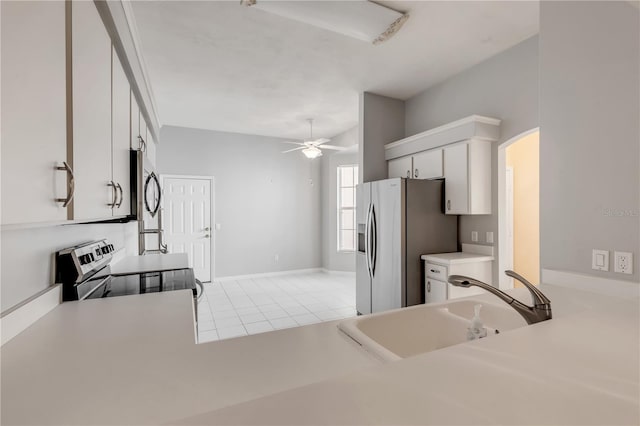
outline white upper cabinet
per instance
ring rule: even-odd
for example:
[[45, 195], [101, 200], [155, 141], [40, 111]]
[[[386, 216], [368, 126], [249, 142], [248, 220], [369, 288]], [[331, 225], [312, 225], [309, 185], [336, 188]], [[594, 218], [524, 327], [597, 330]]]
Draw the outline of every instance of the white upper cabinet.
[[388, 161], [388, 178], [394, 178], [401, 177], [405, 178], [426, 179], [439, 178], [443, 176], [443, 166], [442, 149], [436, 149], [425, 151], [409, 156], [400, 157]]
[[469, 201], [468, 193], [469, 185], [467, 159], [468, 159], [468, 144], [464, 143], [444, 148], [444, 155], [445, 185], [445, 212], [448, 214], [468, 214], [469, 210]]
[[73, 162], [76, 184], [76, 193], [73, 204], [73, 219], [101, 219], [110, 217], [117, 190], [111, 183], [112, 170], [111, 163], [111, 41], [93, 1], [72, 2], [72, 45], [73, 125]]
[[61, 221], [67, 220], [67, 208], [55, 199], [67, 199], [71, 178], [70, 172], [57, 169], [67, 158], [66, 103], [65, 18], [65, 3], [61, 1], [51, 1], [25, 2], [1, 2], [1, 130], [2, 224], [10, 224]]
[[445, 213], [450, 214], [491, 214], [491, 142], [482, 140], [471, 140], [449, 146], [444, 148], [445, 205]]
[[443, 149], [434, 149], [432, 150], [426, 151], [413, 155], [413, 177], [417, 179], [430, 179], [443, 177]]
[[491, 214], [491, 162], [492, 142], [498, 140], [501, 121], [494, 118], [474, 115], [385, 145], [385, 158], [388, 162], [388, 177], [408, 177], [422, 179], [445, 178], [445, 213], [458, 215]]
[[140, 114], [139, 107], [133, 92], [131, 90], [130, 94], [131, 106], [130, 113], [131, 126], [130, 129], [130, 149], [137, 150], [141, 149], [141, 144], [139, 139], [140, 135]]
[[147, 145], [146, 150], [147, 148], [146, 154], [148, 159], [153, 166], [156, 166], [156, 156], [157, 146], [148, 128], [147, 130]]
[[129, 83], [115, 49], [111, 52], [113, 56], [112, 63], [112, 153], [112, 180], [116, 188], [116, 201], [112, 209], [113, 216], [129, 215], [131, 210], [130, 201], [130, 143], [131, 133], [130, 128], [131, 106], [130, 97], [131, 93]]
[[388, 161], [388, 177], [391, 178], [412, 178], [412, 156], [405, 156], [407, 157], [402, 157], [391, 160]]

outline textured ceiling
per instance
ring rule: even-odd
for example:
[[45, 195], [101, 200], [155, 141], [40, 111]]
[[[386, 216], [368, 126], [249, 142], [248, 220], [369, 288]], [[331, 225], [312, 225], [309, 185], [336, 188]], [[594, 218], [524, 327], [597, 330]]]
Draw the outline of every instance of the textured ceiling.
[[357, 124], [358, 116], [358, 93], [366, 91], [406, 100], [429, 87], [510, 47], [538, 32], [538, 3], [525, 1], [384, 1], [380, 3], [412, 15], [400, 32], [387, 42], [377, 46], [249, 7], [241, 7], [238, 0], [228, 1], [132, 1], [143, 51], [162, 124], [301, 139], [309, 136], [306, 118], [314, 118], [314, 137], [331, 137]]

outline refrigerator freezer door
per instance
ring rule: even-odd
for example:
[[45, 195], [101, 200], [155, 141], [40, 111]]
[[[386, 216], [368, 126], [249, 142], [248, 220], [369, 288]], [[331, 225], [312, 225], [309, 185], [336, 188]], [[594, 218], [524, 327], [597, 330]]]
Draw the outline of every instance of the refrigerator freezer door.
[[371, 313], [371, 280], [368, 259], [365, 240], [368, 240], [367, 213], [370, 207], [370, 182], [356, 186], [356, 212], [357, 234], [356, 269], [356, 310], [361, 314], [367, 314]]
[[375, 247], [373, 255], [374, 262], [373, 277], [371, 284], [371, 298], [372, 312], [380, 312], [405, 306], [405, 278], [403, 261], [405, 253], [405, 180], [397, 178], [371, 183], [371, 200], [373, 207], [374, 227], [373, 227]]

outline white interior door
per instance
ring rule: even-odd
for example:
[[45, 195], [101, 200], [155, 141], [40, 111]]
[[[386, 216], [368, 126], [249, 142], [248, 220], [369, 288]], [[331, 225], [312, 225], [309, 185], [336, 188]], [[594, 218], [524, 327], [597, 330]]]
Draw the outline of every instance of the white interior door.
[[212, 178], [206, 178], [184, 176], [184, 177], [163, 177], [164, 215], [164, 234], [169, 253], [187, 253], [196, 278], [203, 282], [211, 282], [212, 274], [212, 222], [211, 218], [212, 206]]

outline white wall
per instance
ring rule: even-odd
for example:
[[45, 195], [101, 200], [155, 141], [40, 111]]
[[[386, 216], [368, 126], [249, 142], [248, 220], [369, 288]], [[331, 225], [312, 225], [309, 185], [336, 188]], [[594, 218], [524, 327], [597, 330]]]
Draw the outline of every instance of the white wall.
[[[320, 159], [310, 160], [298, 152], [284, 154], [280, 153], [295, 146], [281, 143], [284, 139], [168, 126], [161, 128], [161, 146], [157, 158], [157, 166], [160, 174], [210, 175], [215, 177], [215, 222], [221, 224], [221, 229], [215, 232], [215, 264], [216, 278], [230, 276], [321, 267]], [[277, 254], [280, 261], [274, 260]]]
[[[540, 41], [540, 77], [541, 259], [542, 268], [563, 270], [622, 280], [640, 282], [640, 11], [627, 2], [555, 2], [541, 2]], [[613, 250], [634, 252], [634, 275], [613, 273]], [[591, 249], [611, 250], [611, 272], [591, 271]]]
[[137, 221], [124, 224], [74, 224], [70, 225], [14, 230], [3, 229], [1, 233], [1, 306], [0, 311], [4, 312], [7, 309], [25, 300], [54, 283], [54, 255], [56, 251], [88, 241], [106, 238], [117, 248], [122, 248], [125, 255], [137, 255]]
[[342, 165], [358, 164], [358, 153], [353, 149], [358, 143], [358, 128], [357, 126], [332, 138], [330, 144], [340, 146], [353, 148], [346, 152], [338, 152], [325, 150], [322, 159], [322, 183], [321, 187], [322, 197], [322, 264], [323, 268], [334, 271], [355, 271], [355, 252], [337, 252], [337, 166]]
[[[459, 238], [461, 243], [471, 243], [471, 231], [478, 231], [481, 238], [479, 243], [485, 243], [486, 231], [494, 231], [495, 252], [498, 252], [497, 149], [499, 144], [525, 131], [538, 126], [538, 37], [535, 36], [419, 94], [405, 102], [405, 134], [409, 136], [475, 114], [498, 118], [502, 120], [500, 141], [493, 144], [492, 155], [492, 215], [461, 216]], [[494, 282], [498, 282], [498, 273], [497, 262], [494, 262]]]
[[360, 182], [368, 182], [387, 178], [387, 163], [385, 159], [384, 145], [404, 137], [405, 103], [404, 101], [367, 92], [360, 94], [359, 115], [359, 129], [358, 133], [359, 154], [358, 161]]

